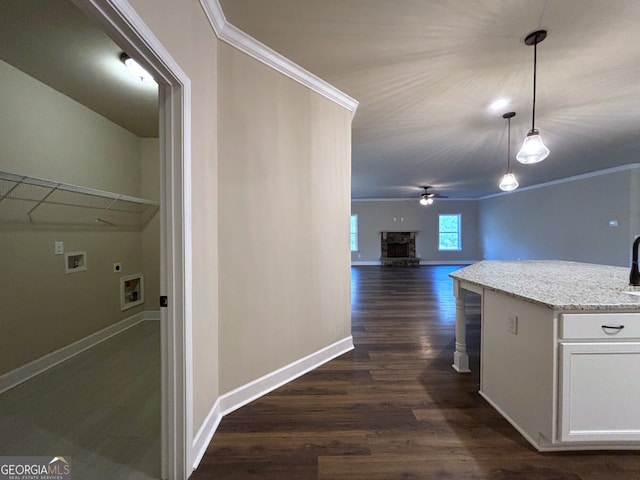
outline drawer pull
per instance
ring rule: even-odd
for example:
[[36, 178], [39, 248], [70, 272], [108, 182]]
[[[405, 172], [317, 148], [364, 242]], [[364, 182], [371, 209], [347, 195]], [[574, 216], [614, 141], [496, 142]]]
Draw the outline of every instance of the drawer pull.
[[603, 325], [601, 326], [603, 329], [607, 329], [620, 330], [624, 329], [624, 325], [615, 325], [617, 326], [611, 325]]

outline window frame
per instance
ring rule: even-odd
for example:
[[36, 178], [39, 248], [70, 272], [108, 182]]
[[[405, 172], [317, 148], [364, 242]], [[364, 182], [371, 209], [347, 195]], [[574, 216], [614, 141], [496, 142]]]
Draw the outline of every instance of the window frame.
[[[448, 252], [461, 251], [462, 249], [462, 226], [461, 228], [462, 215], [459, 213], [455, 214], [438, 214], [438, 251], [450, 251]], [[453, 231], [445, 231], [441, 230], [441, 217], [457, 217], [457, 230]], [[457, 234], [457, 248], [449, 248], [443, 247], [442, 240], [442, 234]]]
[[[350, 246], [351, 252], [355, 252], [359, 251], [359, 242], [358, 229], [359, 225], [358, 218], [358, 214], [351, 214], [350, 219]], [[355, 231], [354, 228], [354, 218], [355, 220]], [[353, 247], [355, 243], [355, 250]]]

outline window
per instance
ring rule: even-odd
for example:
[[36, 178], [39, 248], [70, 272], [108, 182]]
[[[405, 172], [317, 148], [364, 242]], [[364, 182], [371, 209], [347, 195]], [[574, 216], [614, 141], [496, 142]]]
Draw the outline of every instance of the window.
[[350, 224], [350, 241], [351, 251], [358, 251], [358, 217], [356, 213], [355, 215], [351, 215]]
[[439, 216], [439, 242], [438, 250], [461, 250], [461, 214], [444, 214]]

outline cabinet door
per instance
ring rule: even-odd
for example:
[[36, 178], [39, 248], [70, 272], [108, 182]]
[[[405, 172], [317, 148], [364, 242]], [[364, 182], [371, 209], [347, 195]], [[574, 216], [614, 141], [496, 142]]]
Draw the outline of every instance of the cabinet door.
[[637, 378], [640, 371], [640, 342], [561, 342], [560, 347], [561, 362], [560, 369], [560, 440], [573, 442], [580, 441], [615, 441], [620, 442], [640, 440], [640, 383]]

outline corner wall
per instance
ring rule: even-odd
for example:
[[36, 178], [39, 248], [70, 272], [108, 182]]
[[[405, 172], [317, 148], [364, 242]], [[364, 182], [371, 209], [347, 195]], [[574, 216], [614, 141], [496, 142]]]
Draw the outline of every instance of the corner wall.
[[233, 48], [219, 43], [219, 180], [220, 336], [220, 391], [226, 392], [259, 378], [329, 345], [350, 336], [349, 206], [350, 194], [351, 112]]
[[194, 0], [128, 0], [136, 11], [191, 81], [191, 107], [190, 116], [187, 120], [191, 125], [191, 138], [186, 140], [191, 155], [192, 251], [192, 343], [191, 360], [193, 367], [193, 417], [192, 428], [195, 433], [201, 427], [219, 396], [218, 327], [218, 207], [217, 100], [217, 39], [199, 3]]

